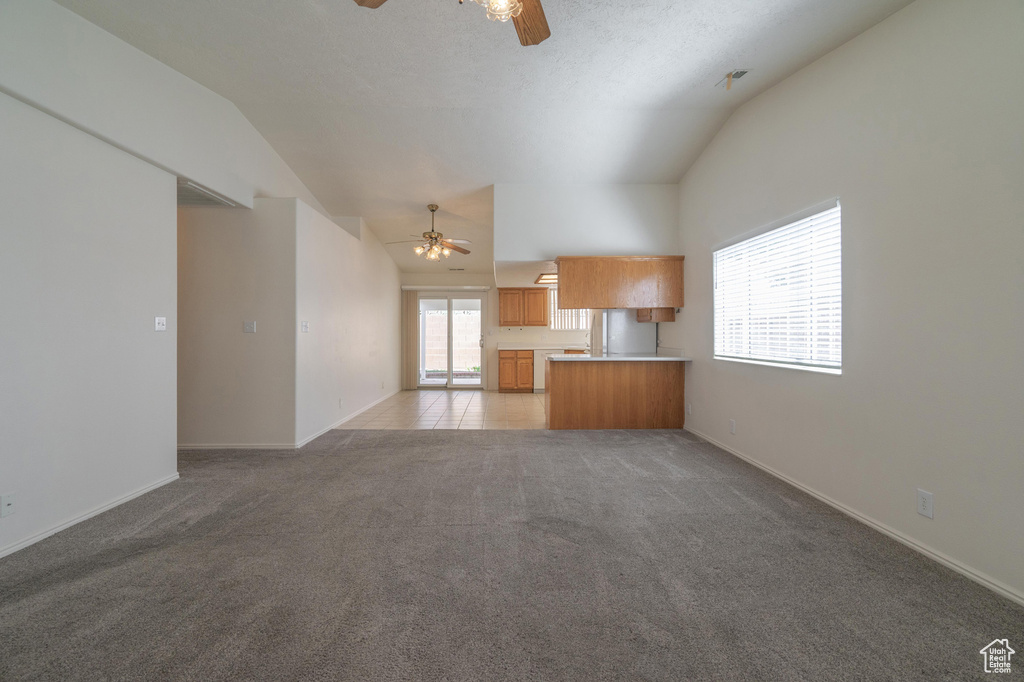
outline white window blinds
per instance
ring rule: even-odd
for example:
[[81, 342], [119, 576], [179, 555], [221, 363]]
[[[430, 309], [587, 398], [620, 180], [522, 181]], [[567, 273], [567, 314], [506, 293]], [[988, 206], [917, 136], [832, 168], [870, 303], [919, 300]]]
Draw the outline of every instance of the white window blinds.
[[549, 329], [562, 331], [589, 330], [590, 326], [590, 309], [558, 309], [557, 300], [557, 289], [549, 289]]
[[714, 252], [714, 354], [717, 359], [748, 361], [840, 373], [842, 364], [841, 245], [841, 212], [838, 203], [835, 207]]

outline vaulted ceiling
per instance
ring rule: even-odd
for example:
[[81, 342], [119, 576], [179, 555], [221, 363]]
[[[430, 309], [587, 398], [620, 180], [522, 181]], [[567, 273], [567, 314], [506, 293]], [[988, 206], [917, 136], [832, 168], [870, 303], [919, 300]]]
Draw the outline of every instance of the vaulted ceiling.
[[[737, 106], [906, 5], [903, 0], [544, 0], [552, 37], [537, 47], [521, 48], [512, 25], [488, 21], [481, 6], [452, 0], [390, 0], [378, 10], [363, 9], [350, 0], [60, 0], [61, 4], [235, 103], [332, 215], [361, 215], [382, 241], [404, 239], [429, 228], [428, 203], [439, 203], [438, 228], [448, 236], [472, 239], [474, 253], [441, 264], [483, 273], [491, 270], [493, 206], [489, 187], [496, 183], [676, 183]], [[405, 245], [388, 247], [402, 270], [436, 272], [438, 267], [415, 258]], [[751, 69], [730, 91], [714, 87], [730, 69]]]

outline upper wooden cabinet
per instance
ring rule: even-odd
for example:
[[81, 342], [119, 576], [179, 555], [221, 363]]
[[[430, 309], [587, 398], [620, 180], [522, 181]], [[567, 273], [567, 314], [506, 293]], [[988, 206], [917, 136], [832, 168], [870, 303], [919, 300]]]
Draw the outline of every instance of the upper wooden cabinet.
[[499, 304], [499, 326], [523, 326], [524, 316], [525, 312], [523, 298], [522, 289], [514, 289], [498, 288]]
[[670, 322], [675, 321], [675, 308], [642, 308], [637, 310], [637, 322]]
[[524, 326], [546, 326], [549, 324], [548, 303], [548, 288], [523, 288], [525, 313], [524, 316]]
[[683, 256], [650, 256], [646, 257], [560, 257], [556, 259], [559, 286], [558, 305], [560, 309], [592, 308], [596, 309], [674, 308], [683, 306]]
[[549, 322], [548, 315], [548, 290], [545, 286], [537, 288], [499, 288], [499, 326], [547, 326]]

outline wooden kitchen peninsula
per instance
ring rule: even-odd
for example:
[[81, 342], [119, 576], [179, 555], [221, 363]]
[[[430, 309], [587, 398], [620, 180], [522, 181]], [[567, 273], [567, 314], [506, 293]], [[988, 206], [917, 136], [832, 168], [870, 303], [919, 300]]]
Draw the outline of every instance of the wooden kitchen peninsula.
[[684, 424], [684, 368], [687, 357], [556, 355], [546, 359], [545, 392], [546, 424], [548, 429], [649, 429], [682, 428]]

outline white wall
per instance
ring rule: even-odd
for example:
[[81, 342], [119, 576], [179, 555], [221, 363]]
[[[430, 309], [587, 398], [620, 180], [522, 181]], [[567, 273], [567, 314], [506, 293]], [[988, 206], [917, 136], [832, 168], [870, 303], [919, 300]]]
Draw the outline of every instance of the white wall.
[[[299, 201], [298, 211], [296, 259], [297, 330], [295, 440], [302, 443], [377, 401], [400, 390], [401, 338], [400, 305], [401, 292], [398, 269], [373, 232], [362, 225], [361, 240]], [[301, 333], [301, 321], [309, 321], [309, 332]]]
[[192, 179], [248, 207], [253, 196], [297, 196], [322, 211], [322, 207], [298, 178], [232, 103], [50, 0], [5, 0], [0, 3], [0, 90], [32, 105], [172, 173]]
[[[242, 434], [244, 443], [296, 443], [295, 371], [296, 217], [300, 204], [321, 208], [311, 193], [231, 103], [49, 0], [0, 1], [0, 355], [0, 494], [17, 493], [17, 513], [0, 521], [0, 554], [12, 551], [68, 524], [177, 476], [176, 348], [179, 331], [176, 296], [176, 175], [187, 177], [256, 210], [216, 208], [216, 221], [187, 210], [182, 241], [186, 322], [197, 330], [182, 346], [184, 440], [227, 442]], [[378, 270], [379, 282], [396, 282], [393, 263]], [[241, 336], [241, 322], [255, 317], [258, 334]], [[153, 332], [153, 317], [167, 316], [168, 332]], [[343, 227], [358, 236], [361, 220], [345, 217]], [[288, 232], [271, 231], [265, 221], [291, 224]], [[264, 204], [253, 196], [300, 197]], [[222, 284], [205, 291], [196, 282]], [[235, 352], [212, 359], [224, 346]], [[351, 402], [374, 399], [360, 392]], [[189, 230], [205, 220], [209, 230]], [[389, 368], [397, 373], [397, 353]]]
[[[16, 513], [0, 520], [0, 554], [7, 553], [128, 496], [176, 478], [175, 399], [176, 313], [175, 272], [175, 178], [9, 97], [0, 96], [0, 302], [0, 494], [16, 493]], [[154, 316], [166, 316], [168, 332], [154, 332]]]
[[[1017, 0], [920, 0], [738, 109], [683, 180], [680, 191], [682, 251], [686, 256], [686, 306], [675, 325], [663, 325], [662, 342], [684, 348], [695, 360], [687, 371], [688, 427], [945, 557], [1005, 593], [1024, 600], [1024, 537], [1018, 526], [1024, 515], [1024, 355], [1020, 352], [1024, 330], [1024, 191], [1024, 139], [1022, 135], [1024, 40], [1024, 5]], [[838, 195], [843, 207], [844, 364], [842, 377], [712, 360], [711, 251], [721, 242]], [[916, 514], [915, 488], [934, 492], [934, 521]], [[728, 433], [729, 418], [737, 419], [737, 435]]]
[[570, 255], [652, 255], [677, 253], [678, 245], [678, 186], [673, 185], [496, 184], [494, 188], [494, 261], [542, 261]]
[[[181, 446], [242, 446], [291, 447], [295, 444], [296, 280], [296, 241], [297, 199], [255, 199], [253, 208], [181, 207], [178, 214], [179, 355], [178, 360], [178, 441]], [[244, 320], [256, 321], [256, 333], [243, 333]]]
[[[361, 241], [298, 199], [256, 199], [253, 209], [190, 207], [179, 210], [179, 443], [181, 447], [296, 447], [378, 400], [399, 390], [400, 342], [400, 286], [397, 268], [371, 230], [363, 228]], [[256, 320], [256, 333], [243, 333], [244, 320]], [[309, 333], [301, 333], [301, 321], [309, 322]]]

